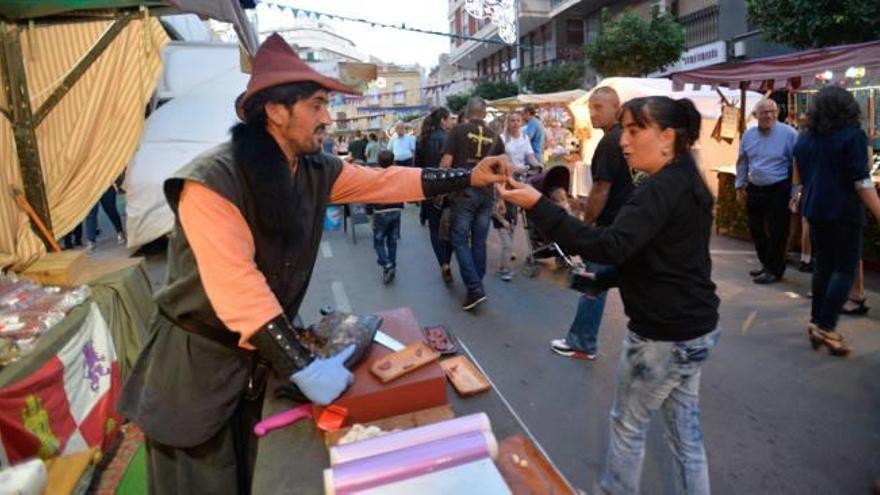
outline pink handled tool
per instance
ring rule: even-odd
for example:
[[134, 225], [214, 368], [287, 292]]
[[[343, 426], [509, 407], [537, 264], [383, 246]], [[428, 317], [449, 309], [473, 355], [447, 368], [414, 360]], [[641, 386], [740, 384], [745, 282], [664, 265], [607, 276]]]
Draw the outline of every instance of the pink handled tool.
[[254, 432], [256, 436], [263, 437], [271, 431], [280, 428], [287, 426], [300, 420], [312, 417], [312, 404], [304, 404], [283, 412], [271, 416], [257, 423], [254, 427]]

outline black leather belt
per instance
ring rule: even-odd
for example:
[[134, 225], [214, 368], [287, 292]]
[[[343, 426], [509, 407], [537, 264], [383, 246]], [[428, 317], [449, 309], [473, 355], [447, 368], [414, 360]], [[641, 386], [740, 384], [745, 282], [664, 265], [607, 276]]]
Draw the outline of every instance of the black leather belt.
[[173, 318], [159, 306], [159, 312], [163, 317], [176, 326], [186, 331], [211, 340], [231, 349], [242, 351], [246, 350], [238, 346], [240, 334], [234, 332], [224, 328], [219, 328], [196, 322], [188, 318]]

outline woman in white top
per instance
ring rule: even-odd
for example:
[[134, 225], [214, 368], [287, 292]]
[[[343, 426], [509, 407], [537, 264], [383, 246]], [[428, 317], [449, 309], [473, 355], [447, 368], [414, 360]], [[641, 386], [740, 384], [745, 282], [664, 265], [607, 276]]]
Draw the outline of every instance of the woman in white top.
[[529, 139], [522, 130], [523, 119], [521, 112], [513, 112], [508, 115], [506, 131], [502, 136], [505, 146], [505, 151], [512, 163], [514, 173], [525, 173], [530, 167], [541, 168], [541, 164], [536, 158]]

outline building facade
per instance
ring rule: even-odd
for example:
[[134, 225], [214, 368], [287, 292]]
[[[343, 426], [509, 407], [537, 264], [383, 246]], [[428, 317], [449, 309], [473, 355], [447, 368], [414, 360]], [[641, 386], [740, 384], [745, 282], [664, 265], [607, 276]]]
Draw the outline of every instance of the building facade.
[[438, 65], [432, 68], [428, 75], [424, 91], [425, 103], [431, 106], [445, 106], [447, 97], [454, 94], [465, 93], [473, 88], [476, 75], [476, 71], [462, 68], [450, 63], [448, 54], [444, 53], [439, 56]]
[[422, 70], [420, 66], [401, 66], [389, 64], [379, 64], [377, 71], [377, 78], [367, 84], [367, 90], [361, 95], [353, 96], [337, 94], [331, 102], [330, 110], [334, 120], [334, 132], [338, 134], [347, 134], [359, 130], [363, 132], [386, 132], [399, 120], [405, 119], [409, 116], [425, 112], [429, 107], [424, 98]]
[[[653, 75], [658, 76], [736, 60], [756, 58], [789, 52], [790, 48], [763, 41], [758, 28], [749, 22], [745, 0], [520, 0], [519, 25], [521, 47], [471, 40], [451, 39], [449, 62], [467, 69], [475, 70], [479, 79], [515, 81], [523, 67], [539, 67], [568, 62], [585, 62], [585, 49], [601, 32], [602, 12], [606, 7], [612, 18], [630, 9], [648, 20], [654, 5], [670, 13], [683, 25], [686, 33], [686, 50], [679, 62]], [[465, 10], [465, 0], [448, 0], [450, 31], [458, 35], [498, 40], [498, 28], [487, 21], [474, 19]], [[587, 68], [585, 85], [590, 86], [594, 81], [594, 74]]]

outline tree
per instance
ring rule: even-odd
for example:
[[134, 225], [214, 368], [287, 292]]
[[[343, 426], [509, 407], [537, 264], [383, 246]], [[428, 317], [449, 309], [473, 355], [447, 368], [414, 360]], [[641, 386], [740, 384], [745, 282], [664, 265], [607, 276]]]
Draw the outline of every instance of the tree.
[[535, 93], [548, 93], [576, 89], [582, 87], [584, 76], [584, 64], [578, 63], [566, 63], [543, 68], [525, 68], [521, 77], [521, 83]]
[[656, 5], [652, 10], [650, 22], [646, 22], [634, 12], [626, 12], [617, 20], [611, 20], [607, 10], [603, 10], [603, 29], [596, 41], [587, 46], [587, 57], [590, 64], [605, 76], [643, 76], [662, 68], [679, 60], [684, 50], [685, 42], [685, 31], [670, 14], [661, 13]]
[[811, 48], [868, 41], [880, 38], [880, 0], [747, 0], [748, 14], [753, 23], [761, 27], [767, 40], [790, 45], [799, 48]]
[[484, 81], [478, 84], [471, 95], [483, 97], [486, 100], [492, 100], [517, 95], [519, 91], [517, 84], [513, 82], [504, 80], [498, 81]]
[[470, 93], [465, 92], [463, 93], [457, 93], [449, 95], [446, 98], [447, 107], [451, 112], [456, 113], [460, 112], [465, 106], [467, 102], [471, 95]]

